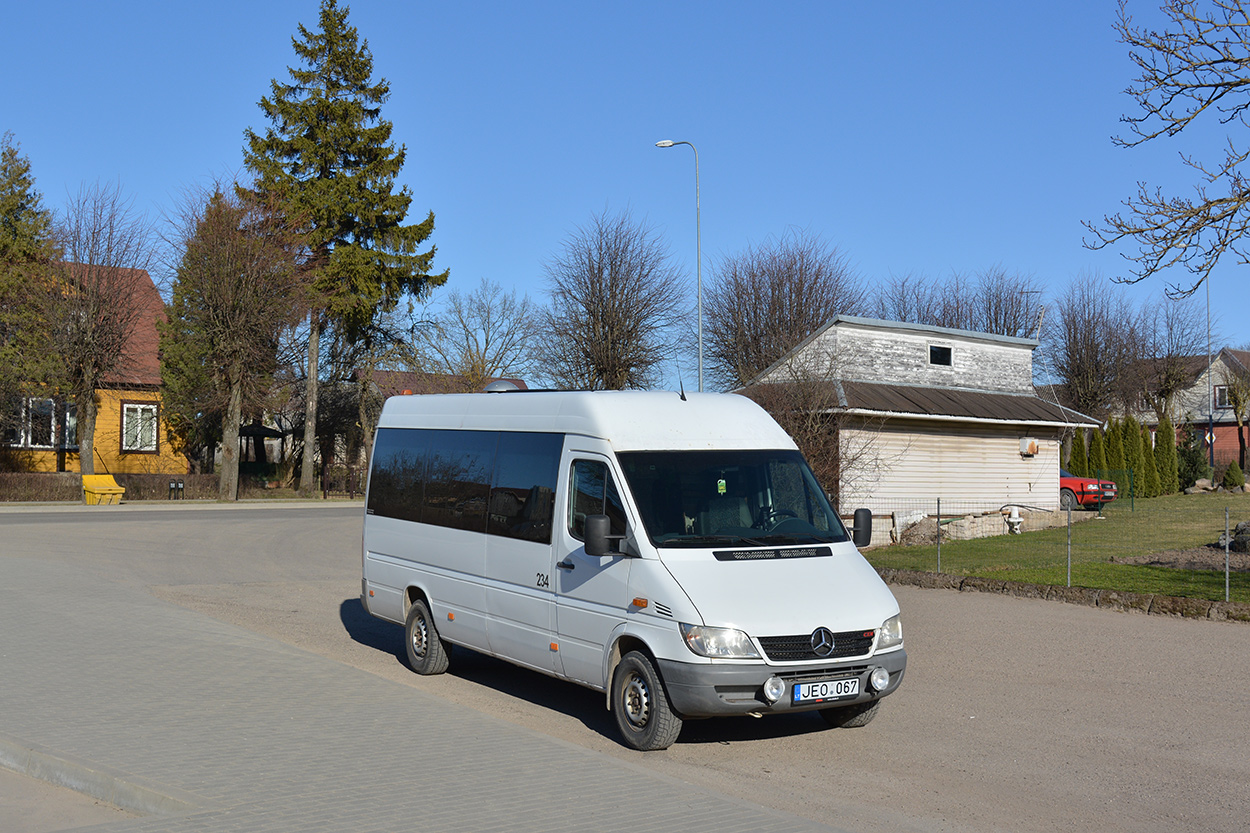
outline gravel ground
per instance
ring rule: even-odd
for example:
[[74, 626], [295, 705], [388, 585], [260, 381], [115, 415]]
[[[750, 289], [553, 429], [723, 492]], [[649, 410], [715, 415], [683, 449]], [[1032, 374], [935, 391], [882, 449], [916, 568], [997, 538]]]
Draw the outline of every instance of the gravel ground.
[[[908, 831], [1168, 831], [1241, 830], [1250, 814], [1250, 749], [1242, 742], [1244, 718], [1250, 711], [1250, 628], [1241, 624], [1173, 619], [989, 594], [893, 587], [903, 610], [909, 665], [905, 682], [869, 727], [829, 731], [816, 715], [690, 721], [675, 746], [662, 753], [636, 753], [621, 746], [601, 695], [464, 650], [454, 649], [449, 674], [419, 678], [404, 665], [401, 627], [367, 617], [351, 593], [359, 583], [343, 582], [191, 586], [152, 588], [161, 597], [555, 737], [747, 800], [865, 833]], [[1219, 669], [1216, 673], [1193, 674], [1194, 668]]]

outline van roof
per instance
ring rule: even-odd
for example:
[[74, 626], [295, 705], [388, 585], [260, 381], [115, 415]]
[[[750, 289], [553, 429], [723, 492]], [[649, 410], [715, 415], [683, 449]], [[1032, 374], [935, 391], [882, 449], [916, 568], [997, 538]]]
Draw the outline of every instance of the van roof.
[[394, 427], [555, 432], [607, 439], [616, 451], [780, 448], [795, 449], [795, 443], [754, 401], [737, 394], [685, 394], [685, 400], [676, 392], [597, 391], [593, 392], [526, 392], [414, 395], [391, 397], [384, 406], [378, 427]]

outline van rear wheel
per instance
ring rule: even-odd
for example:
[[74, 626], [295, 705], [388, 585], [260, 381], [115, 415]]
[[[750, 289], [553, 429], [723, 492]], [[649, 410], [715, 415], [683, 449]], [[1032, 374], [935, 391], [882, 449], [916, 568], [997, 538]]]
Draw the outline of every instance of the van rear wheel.
[[412, 604], [407, 617], [405, 631], [407, 655], [410, 667], [417, 673], [423, 675], [434, 675], [444, 673], [450, 664], [447, 647], [439, 635], [425, 600], [417, 599]]
[[616, 669], [612, 681], [612, 711], [619, 730], [626, 744], [641, 751], [652, 751], [666, 749], [674, 743], [682, 728], [682, 721], [671, 709], [658, 674], [650, 660], [645, 654], [636, 651], [626, 654]]

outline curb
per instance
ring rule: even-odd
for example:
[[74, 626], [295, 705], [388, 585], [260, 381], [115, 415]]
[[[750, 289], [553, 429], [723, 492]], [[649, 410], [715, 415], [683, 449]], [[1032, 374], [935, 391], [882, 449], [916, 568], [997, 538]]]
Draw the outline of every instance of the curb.
[[909, 585], [929, 589], [946, 589], [964, 592], [980, 592], [1057, 601], [1110, 610], [1197, 619], [1250, 623], [1250, 604], [1091, 588], [1041, 585], [971, 576], [963, 576], [886, 568], [875, 568], [886, 584]]
[[58, 786], [69, 788], [133, 813], [148, 816], [165, 816], [185, 814], [201, 809], [198, 797], [165, 788], [157, 790], [124, 773], [57, 753], [56, 754], [0, 734], [0, 766]]

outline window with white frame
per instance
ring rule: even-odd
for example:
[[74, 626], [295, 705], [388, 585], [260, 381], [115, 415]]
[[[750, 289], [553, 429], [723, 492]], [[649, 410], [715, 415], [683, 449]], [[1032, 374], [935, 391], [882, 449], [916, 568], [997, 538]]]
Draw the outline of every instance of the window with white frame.
[[126, 452], [143, 452], [154, 453], [158, 450], [157, 417], [157, 404], [152, 402], [122, 402], [122, 411], [121, 451]]
[[1215, 385], [1214, 390], [1215, 409], [1226, 409], [1231, 407], [1228, 398], [1228, 390], [1226, 385]]
[[63, 444], [68, 448], [77, 448], [78, 444], [76, 404], [67, 404], [65, 408], [65, 416], [63, 440]]
[[26, 421], [27, 435], [27, 446], [35, 448], [52, 448], [55, 434], [55, 407], [52, 399], [28, 399], [27, 404], [27, 417]]
[[13, 400], [11, 418], [0, 437], [0, 444], [12, 447], [41, 449], [60, 448], [73, 448], [77, 446], [76, 417], [72, 404], [68, 406], [49, 398], [25, 398]]

